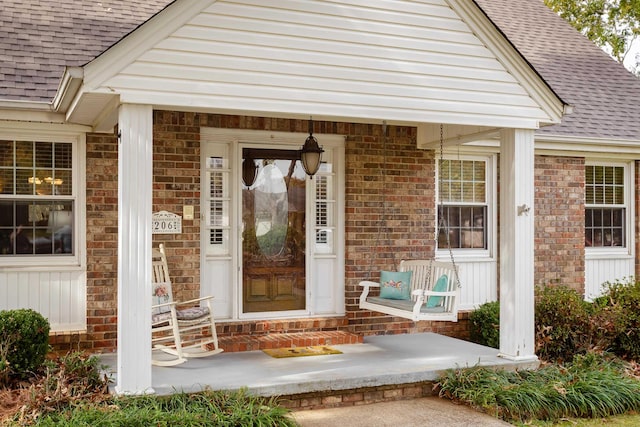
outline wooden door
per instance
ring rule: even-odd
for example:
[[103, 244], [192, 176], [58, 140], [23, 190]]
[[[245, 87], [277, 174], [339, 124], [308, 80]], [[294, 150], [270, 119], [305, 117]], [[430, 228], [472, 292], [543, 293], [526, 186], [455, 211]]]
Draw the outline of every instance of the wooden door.
[[247, 313], [299, 310], [305, 309], [306, 301], [305, 266], [305, 174], [295, 150], [253, 149], [244, 148], [243, 153], [243, 174], [242, 209], [243, 230], [242, 235], [242, 287], [243, 303], [242, 312]]

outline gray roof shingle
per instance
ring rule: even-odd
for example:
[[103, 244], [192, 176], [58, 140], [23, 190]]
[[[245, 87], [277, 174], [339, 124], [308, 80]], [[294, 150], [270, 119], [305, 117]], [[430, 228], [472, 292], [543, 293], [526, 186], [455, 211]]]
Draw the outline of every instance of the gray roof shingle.
[[[574, 113], [565, 117], [562, 124], [540, 129], [540, 134], [640, 140], [640, 81], [544, 5], [543, 0], [475, 0], [477, 4], [563, 100], [574, 105]], [[3, 35], [0, 39], [0, 99], [49, 102], [53, 99], [65, 66], [80, 66], [92, 60], [169, 4], [171, 0], [107, 0], [89, 2], [85, 0], [1, 0], [0, 5], [0, 26]]]
[[618, 63], [546, 6], [542, 0], [475, 0], [481, 8], [561, 98], [566, 102], [574, 106], [574, 112], [564, 117], [561, 124], [539, 129], [538, 134], [566, 136], [584, 136], [592, 138], [640, 140], [640, 80]]
[[0, 99], [48, 102], [53, 99], [65, 66], [80, 66], [90, 61], [169, 4], [169, 0], [108, 0], [98, 1], [74, 0], [1, 0], [0, 5], [0, 27], [2, 35], [0, 39]]

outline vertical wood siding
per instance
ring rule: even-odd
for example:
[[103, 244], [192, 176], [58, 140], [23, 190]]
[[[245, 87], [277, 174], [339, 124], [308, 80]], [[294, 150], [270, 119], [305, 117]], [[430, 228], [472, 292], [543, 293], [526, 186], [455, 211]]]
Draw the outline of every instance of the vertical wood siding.
[[460, 295], [459, 310], [472, 310], [478, 308], [478, 306], [486, 302], [497, 301], [497, 264], [495, 260], [480, 261], [456, 261], [456, 265], [459, 267], [460, 289]]
[[86, 272], [75, 271], [32, 272], [24, 271], [0, 272], [0, 310], [23, 308], [29, 308], [38, 312], [50, 321], [51, 332], [76, 331], [86, 329]]
[[602, 284], [606, 282], [613, 282], [634, 276], [634, 258], [624, 257], [625, 258], [613, 259], [609, 258], [605, 259], [587, 259], [585, 263], [585, 299], [589, 300], [602, 295]]

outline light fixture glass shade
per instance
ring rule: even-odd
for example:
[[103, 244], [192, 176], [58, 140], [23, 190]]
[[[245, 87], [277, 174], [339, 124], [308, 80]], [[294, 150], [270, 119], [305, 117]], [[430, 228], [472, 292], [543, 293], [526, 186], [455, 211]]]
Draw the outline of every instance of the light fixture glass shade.
[[242, 177], [244, 185], [250, 188], [254, 183], [256, 179], [257, 175], [258, 168], [253, 159], [249, 158], [244, 158], [242, 165]]
[[317, 139], [311, 134], [307, 138], [301, 150], [301, 161], [304, 169], [307, 174], [311, 176], [315, 175], [319, 169], [321, 162], [321, 156], [324, 151], [318, 144]]

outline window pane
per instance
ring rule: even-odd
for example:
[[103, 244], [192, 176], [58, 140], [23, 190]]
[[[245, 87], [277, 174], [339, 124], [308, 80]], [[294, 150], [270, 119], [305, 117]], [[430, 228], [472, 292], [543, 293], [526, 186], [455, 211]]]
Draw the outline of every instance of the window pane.
[[[443, 202], [485, 203], [486, 198], [486, 186], [485, 179], [486, 161], [480, 161], [462, 160], [448, 161], [441, 161], [441, 169], [442, 177], [439, 182], [440, 188], [440, 197]], [[450, 170], [445, 166], [450, 165]]]
[[48, 142], [39, 142], [35, 144], [36, 162], [36, 168], [53, 168], [53, 144]]
[[16, 167], [22, 167], [33, 168], [33, 142], [16, 141]]
[[0, 167], [11, 167], [12, 169], [14, 163], [13, 158], [13, 141], [4, 141], [0, 140]]
[[[447, 249], [450, 243], [451, 248], [482, 249], [487, 249], [486, 238], [486, 207], [452, 206], [441, 206], [438, 211], [442, 222], [440, 226], [438, 237], [438, 249]], [[447, 243], [447, 235], [450, 239]]]
[[32, 169], [16, 169], [16, 194], [21, 195], [32, 195], [36, 194], [36, 187], [40, 185], [42, 182], [39, 178], [35, 177]]
[[585, 170], [586, 172], [586, 180], [585, 195], [587, 204], [595, 204], [620, 205], [624, 204], [624, 167], [618, 166], [587, 166]]
[[585, 208], [585, 247], [625, 247], [625, 208]]
[[[44, 255], [65, 254], [70, 255], [74, 253], [74, 203], [69, 200], [56, 200], [58, 195], [72, 196], [72, 144], [35, 141], [0, 141], [0, 194], [6, 198], [0, 203], [0, 255]], [[10, 200], [6, 197], [11, 195], [30, 196], [29, 199]]]
[[14, 194], [14, 185], [13, 187], [14, 179], [14, 169], [0, 169], [0, 194]]
[[54, 167], [57, 169], [72, 169], [72, 145], [63, 143], [56, 143], [54, 148], [55, 154], [55, 163]]
[[0, 255], [18, 254], [23, 255], [32, 255], [73, 254], [73, 221], [74, 215], [72, 202], [40, 201], [3, 201], [0, 205]]
[[55, 169], [55, 175], [52, 182], [52, 190], [54, 195], [72, 195], [72, 170], [61, 170]]

